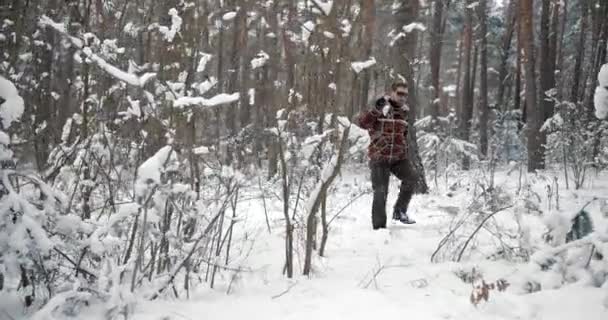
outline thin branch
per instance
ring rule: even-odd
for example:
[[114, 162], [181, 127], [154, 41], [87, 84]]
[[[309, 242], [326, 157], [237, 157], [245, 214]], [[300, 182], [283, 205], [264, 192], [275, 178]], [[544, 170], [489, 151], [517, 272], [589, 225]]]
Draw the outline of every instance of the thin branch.
[[487, 216], [478, 226], [468, 238], [464, 244], [458, 256], [457, 261], [459, 263], [461, 259], [463, 254], [467, 247], [470, 242], [476, 234], [484, 225], [488, 220], [498, 213], [510, 208], [514, 206], [513, 205], [510, 205], [503, 207], [496, 210]]

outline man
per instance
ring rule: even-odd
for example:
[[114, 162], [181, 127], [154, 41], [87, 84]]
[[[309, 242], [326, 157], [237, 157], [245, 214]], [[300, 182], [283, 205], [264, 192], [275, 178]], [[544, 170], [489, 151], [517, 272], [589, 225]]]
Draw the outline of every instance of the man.
[[416, 179], [416, 175], [408, 158], [408, 146], [407, 142], [408, 126], [408, 116], [409, 108], [406, 102], [408, 97], [408, 83], [399, 82], [392, 85], [390, 95], [379, 98], [372, 109], [361, 114], [358, 120], [359, 126], [368, 131], [371, 139], [368, 152], [373, 192], [372, 217], [372, 225], [374, 230], [386, 228], [386, 203], [388, 192], [390, 173], [394, 174], [401, 182], [400, 191], [393, 210], [393, 219], [406, 224], [412, 224], [416, 222], [407, 215], [408, 206], [413, 194]]

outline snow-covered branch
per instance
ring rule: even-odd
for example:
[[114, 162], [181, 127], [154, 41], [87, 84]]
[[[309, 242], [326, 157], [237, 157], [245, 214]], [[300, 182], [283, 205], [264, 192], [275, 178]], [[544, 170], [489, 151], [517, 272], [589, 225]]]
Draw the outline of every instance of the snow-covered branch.
[[0, 100], [0, 118], [3, 130], [10, 127], [11, 123], [15, 121], [19, 120], [24, 111], [24, 102], [13, 83], [0, 75], [0, 98], [3, 100]]
[[238, 101], [240, 97], [240, 93], [235, 93], [231, 94], [220, 94], [208, 99], [203, 97], [181, 97], [174, 101], [174, 107], [184, 107], [194, 105], [205, 107], [211, 107], [226, 104], [232, 103]]
[[69, 39], [72, 45], [81, 50], [88, 60], [92, 61], [109, 74], [119, 80], [134, 86], [142, 87], [150, 80], [157, 75], [154, 73], [145, 73], [141, 76], [126, 72], [112, 65], [96, 54], [92, 52], [91, 48], [84, 45], [83, 41], [80, 39], [69, 35], [62, 24], [55, 22], [47, 16], [43, 15], [38, 22], [41, 27], [49, 27], [53, 29], [61, 35]]

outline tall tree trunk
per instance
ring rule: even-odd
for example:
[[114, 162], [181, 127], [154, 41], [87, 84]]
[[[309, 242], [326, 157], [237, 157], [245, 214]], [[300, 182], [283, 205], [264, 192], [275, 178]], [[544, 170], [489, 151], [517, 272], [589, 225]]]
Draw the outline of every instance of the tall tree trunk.
[[590, 60], [591, 64], [587, 68], [591, 71], [586, 73], [591, 77], [590, 82], [588, 86], [588, 90], [583, 90], [584, 96], [584, 105], [586, 108], [588, 118], [593, 119], [594, 118], [593, 114], [595, 109], [593, 99], [598, 82], [597, 75], [605, 61], [606, 53], [606, 43], [608, 35], [608, 23], [607, 19], [608, 15], [608, 1], [603, 1], [592, 8], [593, 18], [592, 50], [590, 53]]
[[[361, 59], [364, 61], [368, 59], [372, 56], [373, 42], [375, 26], [375, 18], [376, 14], [375, 9], [376, 7], [373, 0], [361, 0], [361, 3], [364, 27], [363, 32], [362, 46], [363, 50]], [[362, 85], [360, 105], [361, 108], [366, 108], [367, 106], [372, 69], [367, 69], [362, 71]]]
[[[419, 153], [416, 136], [416, 132], [414, 124], [417, 116], [417, 86], [414, 80], [414, 75], [411, 63], [413, 61], [417, 43], [417, 35], [414, 31], [406, 37], [398, 40], [393, 48], [392, 56], [399, 60], [393, 61], [393, 68], [397, 73], [408, 81], [409, 85], [409, 94], [408, 101], [410, 109], [408, 121], [409, 128], [408, 141], [409, 146], [408, 155], [417, 174], [417, 179], [415, 189], [415, 193], [424, 193], [428, 192], [428, 187], [425, 177], [424, 168]], [[420, 4], [418, 0], [409, 1], [405, 0], [401, 0], [401, 6], [393, 13], [396, 18], [395, 25], [400, 26], [407, 25], [417, 20]]]
[[[551, 5], [549, 1], [542, 1], [540, 35], [540, 89], [539, 96], [541, 116], [539, 120], [543, 123], [551, 116], [553, 112], [554, 104], [550, 96], [547, 96], [546, 92], [555, 87], [555, 73], [553, 68], [556, 62], [550, 60], [554, 55], [551, 49], [550, 33], [551, 17]], [[546, 144], [546, 133], [543, 131], [539, 131], [538, 133], [539, 144], [543, 145]], [[544, 151], [542, 155], [544, 164]]]
[[480, 38], [480, 98], [479, 102], [480, 120], [480, 151], [483, 156], [487, 156], [488, 144], [488, 120], [489, 116], [488, 95], [488, 84], [487, 86], [488, 76], [487, 29], [487, 0], [480, 0], [479, 5], [479, 18], [480, 24], [479, 28]]
[[[521, 106], [521, 99], [522, 83], [521, 79], [522, 69], [522, 54], [523, 48], [522, 41], [522, 20], [519, 16], [520, 9], [521, 3], [518, 6], [518, 15], [516, 23], [517, 23], [517, 58], [515, 74], [515, 81], [514, 104], [514, 110], [520, 110], [522, 113], [521, 119], [524, 124], [526, 120], [525, 111], [525, 106]], [[517, 0], [515, 1], [521, 1]]]
[[[471, 71], [472, 67], [471, 63], [472, 49], [472, 36], [473, 22], [472, 11], [469, 7], [472, 1], [470, 0], [466, 0], [465, 13], [464, 40], [464, 60], [463, 67], [464, 71], [462, 103], [461, 115], [459, 113], [459, 126], [458, 130], [460, 139], [467, 141], [469, 140], [469, 133], [471, 126], [472, 115], [473, 113], [472, 78]], [[468, 160], [466, 158], [463, 163], [463, 167], [466, 171], [469, 166]]]
[[497, 110], [507, 110], [503, 108], [505, 89], [507, 80], [508, 70], [507, 64], [509, 56], [513, 35], [515, 28], [517, 13], [517, 0], [511, 0], [507, 12], [507, 18], [506, 16], [507, 25], [504, 33], [502, 39], [501, 53], [499, 69], [498, 89], [496, 107]]
[[522, 34], [524, 57], [525, 77], [526, 89], [525, 87], [526, 107], [528, 114], [528, 126], [527, 130], [528, 148], [528, 171], [533, 172], [538, 169], [544, 169], [543, 156], [543, 149], [540, 129], [542, 125], [543, 114], [542, 109], [537, 106], [537, 97], [535, 73], [534, 33], [533, 18], [533, 0], [521, 0], [520, 5], [520, 14], [522, 26]]
[[434, 126], [436, 126], [440, 111], [440, 106], [439, 99], [441, 90], [440, 85], [440, 67], [441, 61], [442, 39], [443, 6], [443, 0], [435, 0], [434, 2], [433, 21], [431, 33], [430, 61], [431, 73], [432, 90], [431, 103], [431, 111], [430, 113], [433, 120]]
[[561, 102], [564, 98], [565, 88], [565, 80], [566, 78], [564, 72], [564, 53], [563, 55], [564, 47], [564, 41], [566, 29], [565, 30], [568, 14], [568, 0], [563, 0], [562, 13], [560, 19], [559, 34], [557, 42], [556, 55], [556, 70], [559, 70], [557, 74], [556, 82], [558, 86], [557, 95], [557, 100]]
[[582, 69], [584, 61], [585, 46], [585, 42], [586, 34], [588, 26], [587, 18], [589, 9], [589, 5], [588, 0], [581, 0], [581, 14], [580, 27], [579, 38], [578, 42], [576, 46], [577, 50], [573, 75], [573, 83], [570, 96], [570, 101], [576, 104], [579, 100], [580, 88], [581, 87], [580, 82], [582, 74]]

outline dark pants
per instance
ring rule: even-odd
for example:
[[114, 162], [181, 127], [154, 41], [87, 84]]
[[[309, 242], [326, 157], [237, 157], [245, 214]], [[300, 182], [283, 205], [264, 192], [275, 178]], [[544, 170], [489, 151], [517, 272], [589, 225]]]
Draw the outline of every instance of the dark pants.
[[386, 215], [386, 202], [389, 188], [390, 174], [394, 174], [401, 182], [398, 198], [394, 207], [394, 211], [407, 211], [408, 206], [413, 194], [416, 176], [415, 172], [408, 160], [402, 160], [395, 162], [375, 161], [373, 160], [369, 163], [371, 171], [371, 177], [373, 193], [372, 216], [372, 224], [374, 229], [382, 228], [386, 227], [387, 216]]

